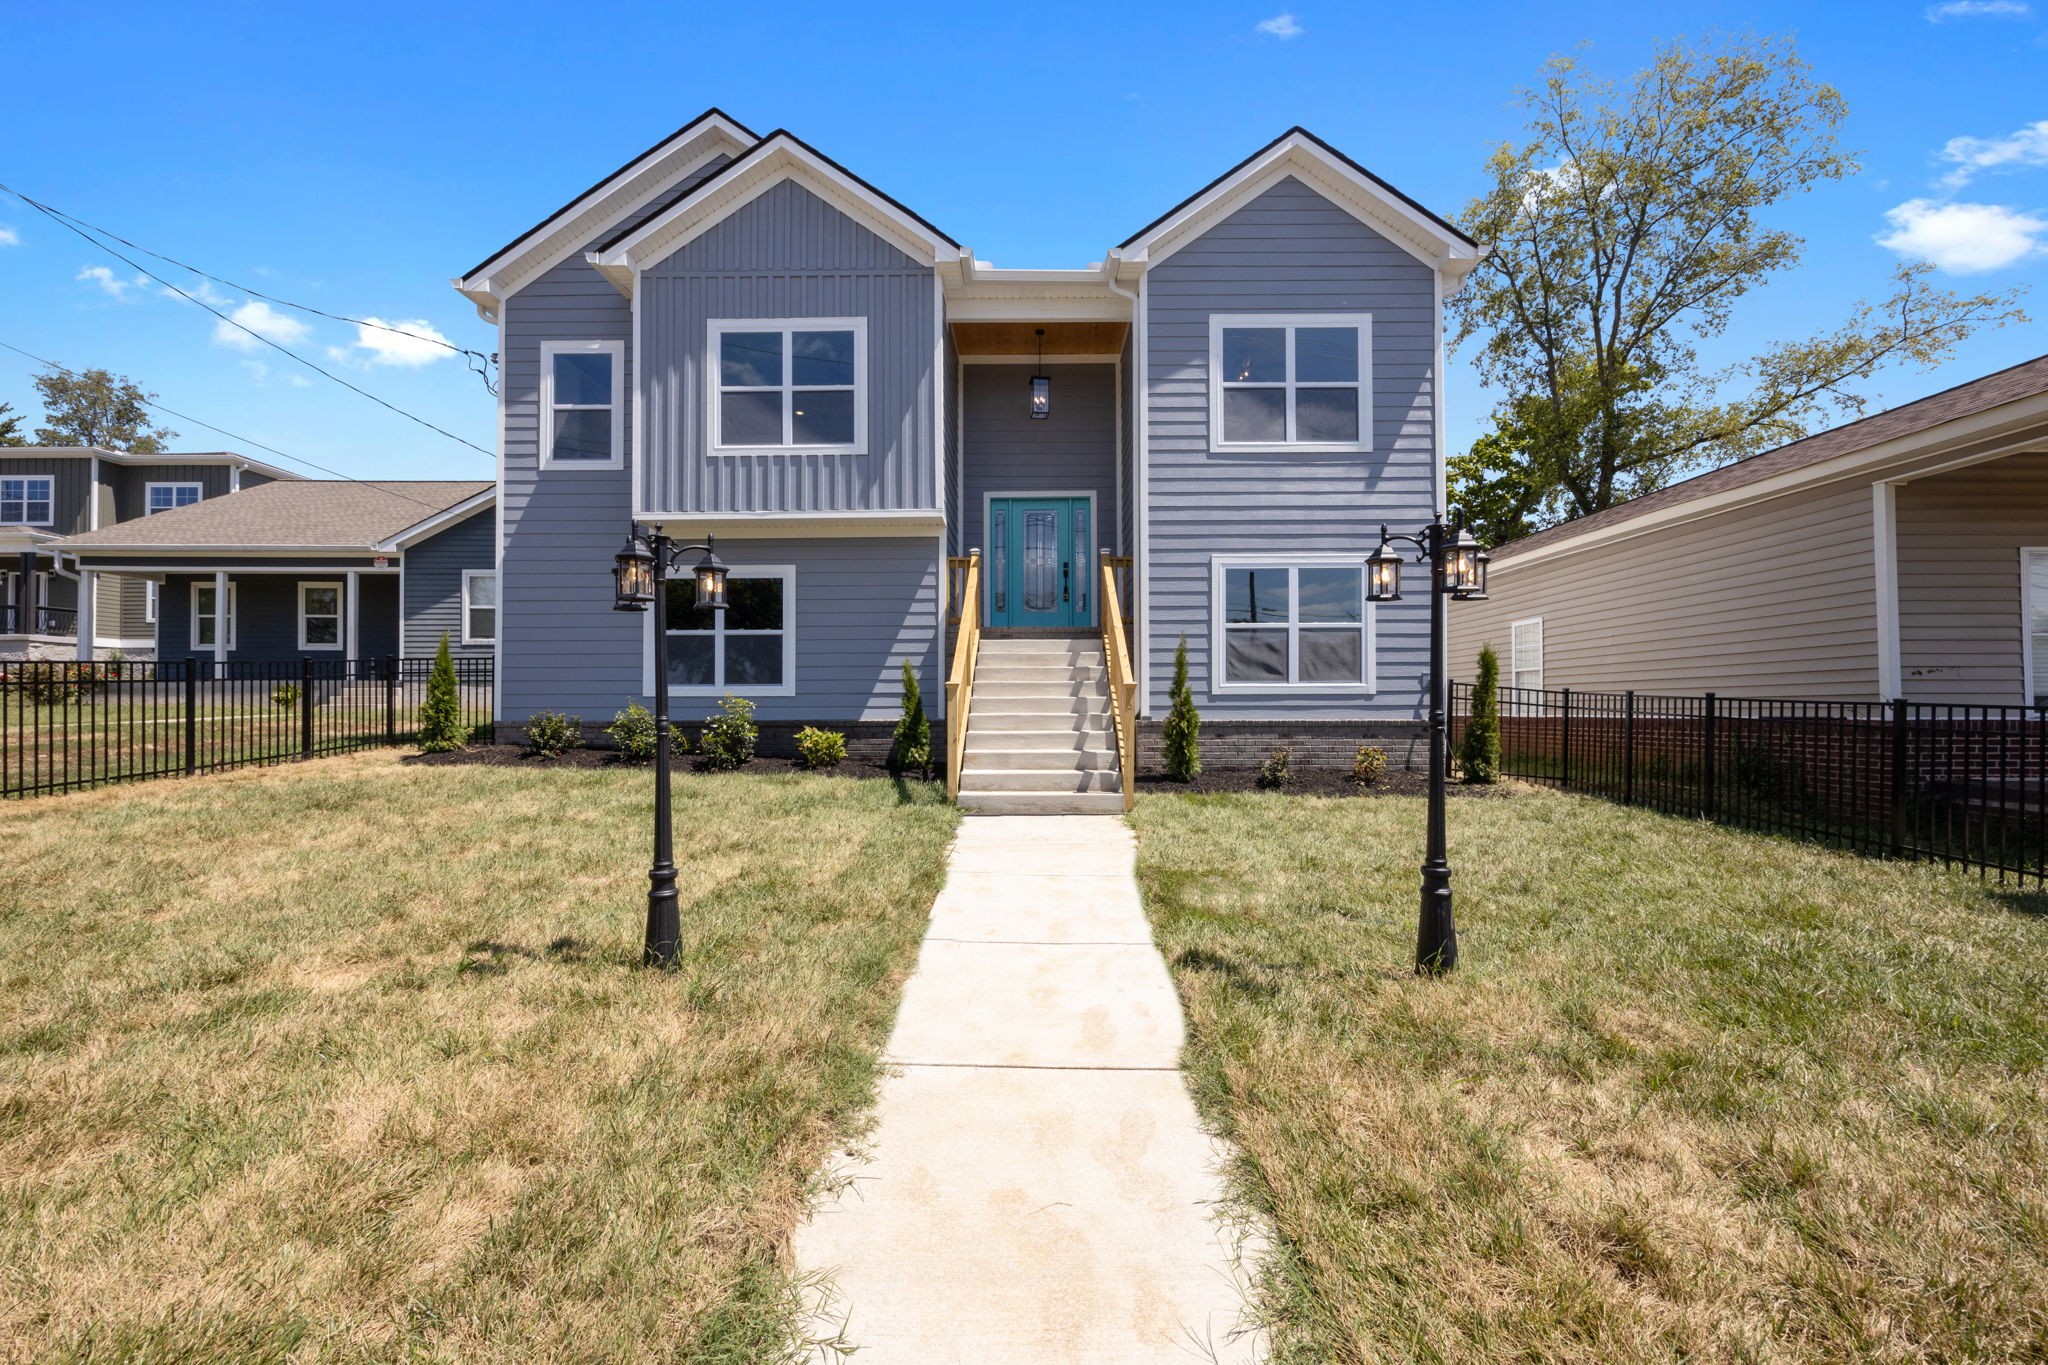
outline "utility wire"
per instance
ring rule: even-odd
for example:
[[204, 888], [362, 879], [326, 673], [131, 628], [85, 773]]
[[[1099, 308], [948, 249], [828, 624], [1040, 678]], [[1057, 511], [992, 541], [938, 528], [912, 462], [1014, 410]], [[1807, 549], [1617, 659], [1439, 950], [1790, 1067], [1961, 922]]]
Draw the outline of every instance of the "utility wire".
[[[218, 319], [322, 376], [374, 402], [392, 412], [495, 460], [495, 453], [395, 405], [337, 375], [243, 324], [206, 301], [169, 282], [131, 258], [100, 242], [90, 234], [51, 213], [52, 220], [170, 291], [204, 309]], [[40, 211], [44, 208], [35, 201], [16, 195]]]
[[[396, 492], [387, 486], [390, 481], [360, 479], [204, 421], [145, 398], [137, 398], [143, 406], [185, 422], [193, 423], [230, 439], [264, 451], [296, 464], [330, 475], [340, 481], [377, 484], [384, 493], [438, 511], [444, 509], [441, 505], [430, 503]], [[32, 360], [48, 368], [76, 379], [83, 377], [80, 373], [0, 339], [0, 347]]]

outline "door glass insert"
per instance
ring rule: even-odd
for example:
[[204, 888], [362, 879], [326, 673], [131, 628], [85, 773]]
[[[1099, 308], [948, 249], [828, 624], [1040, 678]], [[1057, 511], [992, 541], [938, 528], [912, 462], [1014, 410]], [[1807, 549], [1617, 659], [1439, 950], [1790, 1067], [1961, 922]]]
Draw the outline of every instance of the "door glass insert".
[[1059, 596], [1058, 549], [1058, 516], [1051, 510], [1029, 510], [1024, 513], [1023, 610], [1037, 612], [1049, 612], [1057, 609]]
[[1007, 612], [1007, 576], [1008, 512], [1007, 506], [996, 506], [991, 512], [989, 576], [993, 591], [993, 612], [998, 613]]
[[1075, 597], [1078, 614], [1085, 621], [1088, 611], [1088, 594], [1090, 583], [1088, 568], [1091, 562], [1088, 549], [1090, 531], [1088, 503], [1078, 502], [1073, 505], [1074, 533], [1073, 561], [1077, 579]]

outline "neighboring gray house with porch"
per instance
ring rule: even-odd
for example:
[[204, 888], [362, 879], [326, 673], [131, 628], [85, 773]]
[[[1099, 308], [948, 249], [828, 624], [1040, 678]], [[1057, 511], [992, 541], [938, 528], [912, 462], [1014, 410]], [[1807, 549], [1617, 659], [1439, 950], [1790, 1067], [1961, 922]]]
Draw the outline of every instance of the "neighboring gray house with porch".
[[[1374, 729], [1411, 728], [1422, 712], [1426, 603], [1365, 604], [1360, 572], [1383, 521], [1411, 527], [1427, 520], [1442, 483], [1442, 304], [1481, 255], [1470, 239], [1305, 131], [1292, 129], [1082, 269], [1001, 269], [787, 131], [759, 135], [714, 109], [613, 172], [454, 282], [500, 332], [499, 564], [504, 604], [497, 673], [502, 724], [555, 708], [597, 723], [654, 688], [651, 616], [611, 613], [611, 561], [632, 521], [692, 538], [713, 534], [733, 571], [735, 608], [719, 621], [677, 609], [668, 684], [679, 717], [704, 713], [727, 691], [755, 698], [772, 740], [804, 722], [831, 725], [872, 744], [897, 717], [901, 664], [915, 668], [937, 725], [946, 725], [945, 674], [980, 631], [1074, 641], [970, 690], [968, 792], [1097, 796], [1125, 785], [1101, 745], [1103, 592], [1101, 568], [1112, 567], [1143, 718], [1163, 714], [1175, 645], [1183, 635], [1214, 752], [1296, 740], [1334, 756]], [[1029, 693], [1062, 690], [1061, 715], [1033, 715]], [[971, 559], [978, 593], [960, 601]]]
[[299, 481], [275, 483], [66, 538], [52, 547], [59, 561], [87, 587], [108, 576], [149, 583], [156, 603], [153, 644], [158, 659], [209, 658], [222, 667], [239, 662], [273, 663], [297, 658], [350, 660], [432, 656], [444, 634], [457, 656], [491, 657], [496, 637], [496, 485], [482, 481]]

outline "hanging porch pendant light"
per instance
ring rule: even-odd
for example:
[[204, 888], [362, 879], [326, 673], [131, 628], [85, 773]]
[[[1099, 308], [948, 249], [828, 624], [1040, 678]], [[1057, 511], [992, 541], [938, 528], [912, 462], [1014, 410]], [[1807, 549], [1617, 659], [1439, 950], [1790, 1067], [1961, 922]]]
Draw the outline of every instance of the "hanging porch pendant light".
[[[1049, 418], [1050, 412], [1051, 378], [1041, 372], [1030, 377], [1030, 418], [1036, 420]], [[1043, 371], [1043, 340], [1046, 330], [1040, 327], [1036, 329], [1037, 346], [1037, 370]]]

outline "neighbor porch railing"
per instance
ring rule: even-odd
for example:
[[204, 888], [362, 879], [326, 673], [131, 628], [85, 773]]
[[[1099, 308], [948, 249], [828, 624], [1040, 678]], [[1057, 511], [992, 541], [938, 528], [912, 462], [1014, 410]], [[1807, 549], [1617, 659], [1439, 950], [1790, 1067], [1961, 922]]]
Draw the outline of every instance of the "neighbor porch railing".
[[960, 787], [975, 667], [981, 630], [980, 586], [981, 556], [978, 549], [963, 557], [948, 557], [948, 625], [954, 628], [954, 648], [946, 686], [945, 732], [947, 741], [946, 788], [948, 801], [956, 801]]
[[1133, 561], [1129, 556], [1100, 555], [1101, 590], [1099, 602], [1102, 638], [1109, 677], [1109, 688], [1120, 773], [1123, 808], [1127, 813], [1134, 808], [1137, 765], [1135, 726], [1138, 685], [1134, 675], [1128, 645], [1128, 598], [1119, 586], [1128, 584]]
[[31, 606], [28, 629], [24, 630], [17, 622], [19, 608], [12, 604], [0, 605], [0, 635], [29, 634], [61, 638], [74, 638], [76, 631], [76, 609], [41, 606]]

